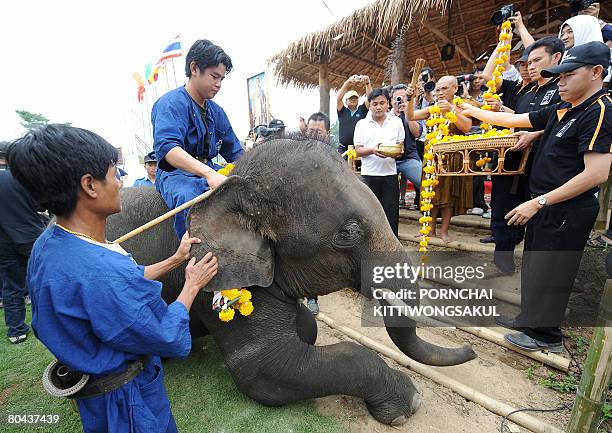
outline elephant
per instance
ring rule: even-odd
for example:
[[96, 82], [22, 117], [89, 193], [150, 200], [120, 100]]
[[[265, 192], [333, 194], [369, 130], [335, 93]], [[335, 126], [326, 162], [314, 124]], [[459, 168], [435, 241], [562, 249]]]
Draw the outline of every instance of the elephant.
[[[204, 200], [191, 208], [188, 218], [189, 234], [202, 240], [191, 249], [198, 259], [210, 250], [218, 258], [219, 272], [196, 298], [190, 312], [192, 336], [211, 334], [218, 345], [230, 373], [241, 391], [262, 405], [277, 406], [312, 398], [341, 394], [363, 398], [371, 415], [380, 422], [392, 425], [404, 424], [419, 406], [422, 399], [409, 377], [400, 371], [391, 368], [374, 352], [352, 341], [316, 347], [317, 326], [314, 317], [300, 300], [305, 297], [321, 296], [347, 287], [361, 292], [361, 260], [369, 252], [406, 252], [389, 226], [382, 207], [376, 197], [329, 144], [312, 138], [289, 135], [270, 139], [247, 153], [236, 163], [231, 175]], [[447, 366], [461, 364], [477, 357], [469, 344], [456, 348], [439, 347], [418, 338], [414, 322], [404, 317], [405, 327], [385, 322], [388, 334], [399, 349], [414, 360], [428, 365]], [[122, 188], [122, 211], [107, 220], [107, 238], [114, 239], [166, 212], [167, 208], [154, 188]], [[160, 261], [172, 254], [179, 245], [171, 221], [167, 221], [121, 244], [142, 265]], [[237, 315], [231, 322], [221, 322], [211, 307], [212, 291], [246, 286], [252, 293], [255, 311], [248, 317]], [[184, 267], [173, 270], [163, 278], [163, 298], [169, 303], [178, 296], [184, 281]]]

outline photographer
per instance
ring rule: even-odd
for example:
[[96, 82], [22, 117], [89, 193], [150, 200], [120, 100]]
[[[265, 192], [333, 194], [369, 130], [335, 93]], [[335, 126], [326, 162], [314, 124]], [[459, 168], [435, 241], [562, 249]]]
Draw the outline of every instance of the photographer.
[[421, 177], [422, 171], [422, 163], [417, 151], [416, 142], [416, 138], [421, 136], [423, 129], [419, 122], [406, 120], [406, 114], [408, 98], [412, 98], [413, 89], [408, 90], [408, 87], [404, 84], [397, 84], [392, 88], [391, 99], [392, 109], [391, 114], [400, 118], [404, 127], [405, 134], [403, 154], [396, 159], [397, 171], [402, 174], [400, 182], [400, 206], [405, 205], [405, 198], [407, 183], [407, 179], [412, 183], [416, 192], [420, 190]]
[[497, 113], [478, 109], [466, 104], [462, 106], [463, 113], [489, 123], [518, 128], [532, 128], [542, 132], [542, 142], [536, 152], [529, 181], [530, 199], [510, 211], [505, 217], [510, 225], [527, 225], [521, 279], [521, 312], [516, 319], [496, 318], [497, 323], [523, 332], [505, 336], [507, 341], [523, 350], [532, 351], [545, 349], [552, 352], [563, 351], [563, 341], [560, 327], [577, 273], [583, 251], [599, 210], [596, 194], [601, 183], [607, 181], [612, 159], [610, 144], [612, 140], [612, 101], [603, 88], [603, 77], [610, 64], [609, 48], [601, 42], [591, 42], [571, 49], [561, 64], [541, 71], [543, 78], [559, 77], [559, 89], [563, 102], [522, 114]]
[[352, 87], [365, 84], [366, 95], [369, 95], [372, 89], [369, 77], [365, 75], [353, 75], [347, 79], [337, 93], [337, 113], [339, 128], [339, 139], [340, 143], [339, 152], [342, 153], [346, 151], [349, 145], [354, 145], [353, 138], [356, 124], [368, 114], [368, 104], [367, 99], [363, 104], [359, 105], [359, 94], [354, 90], [348, 90]]

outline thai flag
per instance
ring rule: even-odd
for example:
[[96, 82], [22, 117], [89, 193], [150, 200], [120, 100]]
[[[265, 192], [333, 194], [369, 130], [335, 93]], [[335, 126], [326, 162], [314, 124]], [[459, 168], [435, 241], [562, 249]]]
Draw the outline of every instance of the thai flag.
[[165, 48], [157, 62], [157, 66], [161, 68], [165, 63], [169, 59], [182, 56], [182, 48], [180, 40], [180, 36], [177, 35], [169, 45]]

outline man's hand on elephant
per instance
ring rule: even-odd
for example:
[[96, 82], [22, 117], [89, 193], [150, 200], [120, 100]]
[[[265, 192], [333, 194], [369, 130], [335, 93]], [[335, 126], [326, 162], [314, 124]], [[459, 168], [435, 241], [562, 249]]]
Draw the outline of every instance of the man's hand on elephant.
[[179, 247], [175, 253], [175, 257], [182, 262], [188, 260], [190, 256], [190, 250], [192, 245], [195, 244], [201, 243], [200, 238], [190, 237], [187, 231], [183, 236], [180, 243]]
[[197, 263], [194, 256], [188, 263], [185, 270], [185, 282], [183, 288], [176, 301], [183, 304], [188, 311], [191, 309], [193, 301], [202, 288], [208, 284], [216, 274], [218, 269], [217, 260], [210, 251]]
[[211, 189], [213, 189], [217, 187], [227, 179], [227, 177], [217, 172], [213, 172], [215, 173], [210, 173], [206, 178], [208, 184]]
[[208, 284], [217, 273], [218, 267], [217, 259], [210, 251], [198, 262], [196, 262], [196, 258], [192, 257], [185, 269], [185, 288], [190, 288], [197, 292]]

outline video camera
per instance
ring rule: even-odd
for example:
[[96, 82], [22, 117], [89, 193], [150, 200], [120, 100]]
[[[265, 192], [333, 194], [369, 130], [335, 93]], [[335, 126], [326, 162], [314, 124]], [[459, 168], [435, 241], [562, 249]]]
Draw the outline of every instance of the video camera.
[[514, 4], [509, 4], [501, 7], [501, 9], [495, 12], [490, 19], [490, 23], [497, 26], [500, 25], [514, 15]]
[[467, 82], [469, 83], [475, 80], [476, 78], [477, 77], [473, 74], [465, 74], [456, 77], [457, 81], [458, 84], [462, 84], [463, 82]]

